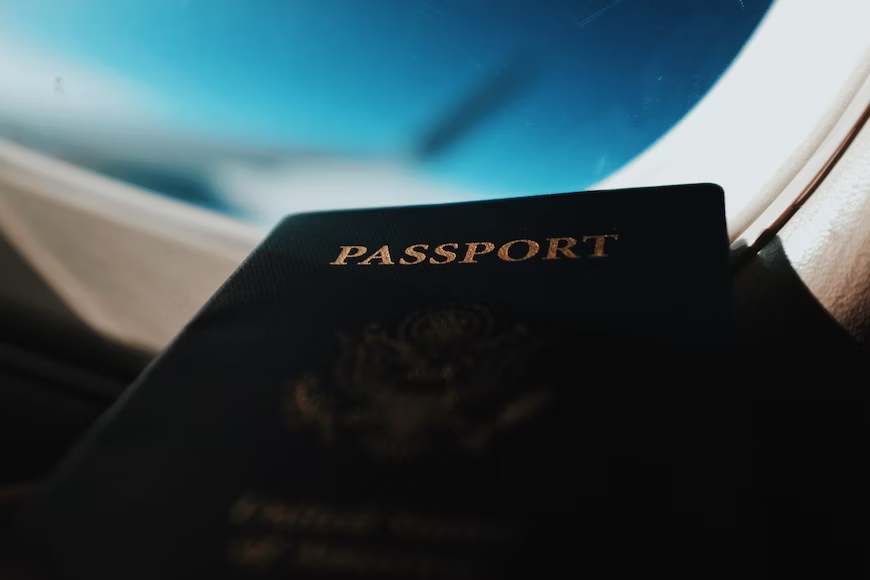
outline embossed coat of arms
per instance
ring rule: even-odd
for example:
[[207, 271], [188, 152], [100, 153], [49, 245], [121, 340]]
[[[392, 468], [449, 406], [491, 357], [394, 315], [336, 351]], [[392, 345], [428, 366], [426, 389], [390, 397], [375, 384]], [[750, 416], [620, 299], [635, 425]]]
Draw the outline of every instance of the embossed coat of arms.
[[500, 434], [535, 417], [552, 400], [546, 385], [537, 384], [528, 366], [540, 344], [525, 326], [519, 324], [498, 328], [491, 312], [477, 305], [443, 304], [416, 311], [391, 328], [375, 323], [356, 333], [338, 332], [339, 354], [331, 370], [301, 374], [285, 384], [284, 412], [291, 425], [307, 425], [318, 430], [325, 444], [352, 444], [380, 458], [413, 457], [444, 446], [470, 453], [482, 451]]

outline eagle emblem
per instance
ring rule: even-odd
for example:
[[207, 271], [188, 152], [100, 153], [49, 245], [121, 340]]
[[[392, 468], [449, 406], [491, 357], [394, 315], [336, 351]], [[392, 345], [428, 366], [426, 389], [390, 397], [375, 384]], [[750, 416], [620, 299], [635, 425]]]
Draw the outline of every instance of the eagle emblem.
[[422, 309], [408, 316], [393, 329], [373, 323], [357, 334], [338, 333], [339, 357], [330, 373], [305, 373], [286, 384], [284, 407], [287, 418], [292, 425], [309, 425], [318, 428], [324, 444], [351, 443], [380, 458], [407, 458], [447, 446], [470, 453], [482, 451], [500, 433], [532, 418], [551, 401], [549, 390], [535, 383], [529, 364], [540, 345], [524, 325], [518, 324], [496, 330], [495, 320], [489, 311], [477, 305], [445, 304]]

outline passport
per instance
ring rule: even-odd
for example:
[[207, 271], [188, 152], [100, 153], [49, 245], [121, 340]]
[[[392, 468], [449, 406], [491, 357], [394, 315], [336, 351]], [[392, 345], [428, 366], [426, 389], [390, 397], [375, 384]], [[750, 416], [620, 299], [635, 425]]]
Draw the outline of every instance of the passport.
[[586, 192], [454, 204], [300, 214], [282, 221], [64, 461], [45, 488], [11, 528], [7, 545], [21, 567], [37, 578], [478, 578], [543, 577], [601, 569], [616, 575], [631, 565], [684, 562], [697, 528], [697, 514], [672, 502], [679, 477], [703, 450], [692, 443], [700, 434], [688, 428], [691, 402], [721, 391], [732, 339], [729, 255], [722, 189], [712, 184]]

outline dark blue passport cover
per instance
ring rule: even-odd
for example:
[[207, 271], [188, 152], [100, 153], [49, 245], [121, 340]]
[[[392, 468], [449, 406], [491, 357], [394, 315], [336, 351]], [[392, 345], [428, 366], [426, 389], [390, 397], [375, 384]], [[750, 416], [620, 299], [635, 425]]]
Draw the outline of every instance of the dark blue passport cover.
[[[55, 578], [412, 578], [543, 577], [605, 565], [614, 574], [628, 557], [669, 559], [667, 549], [652, 547], [665, 529], [692, 530], [692, 516], [671, 508], [674, 477], [693, 455], [679, 426], [688, 399], [720, 390], [731, 336], [730, 277], [723, 194], [715, 184], [564, 194], [470, 203], [306, 214], [288, 217], [277, 227], [80, 444], [11, 531], [16, 552], [35, 574]], [[676, 532], [671, 550], [687, 546], [688, 533]]]

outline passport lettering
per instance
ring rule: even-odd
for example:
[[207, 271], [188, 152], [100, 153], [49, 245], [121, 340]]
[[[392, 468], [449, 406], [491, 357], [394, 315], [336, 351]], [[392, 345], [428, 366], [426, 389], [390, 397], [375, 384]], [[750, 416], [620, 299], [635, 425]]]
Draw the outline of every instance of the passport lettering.
[[[518, 537], [519, 529], [508, 520], [495, 520], [476, 517], [447, 517], [394, 507], [339, 508], [322, 504], [293, 501], [247, 492], [230, 509], [229, 519], [236, 532], [228, 547], [228, 560], [238, 568], [251, 573], [261, 573], [277, 568], [293, 574], [307, 570], [322, 572], [341, 571], [365, 576], [373, 574], [453, 578], [473, 576], [486, 568], [481, 558], [495, 547], [508, 545]], [[407, 547], [401, 550], [385, 548], [372, 540], [373, 536], [399, 541]], [[428, 551], [437, 545], [437, 552]]]
[[[543, 244], [531, 239], [515, 239], [500, 245], [496, 252], [496, 244], [489, 241], [466, 242], [462, 244], [453, 242], [440, 244], [434, 247], [429, 256], [430, 244], [421, 243], [413, 244], [405, 248], [398, 260], [393, 260], [393, 251], [387, 243], [369, 254], [369, 247], [361, 245], [342, 245], [336, 259], [328, 264], [338, 266], [357, 265], [364, 266], [373, 265], [416, 265], [425, 263], [440, 265], [451, 263], [470, 264], [479, 263], [478, 257], [494, 253], [498, 259], [507, 262], [520, 262], [540, 256], [544, 260], [588, 258], [605, 258], [609, 257], [605, 250], [610, 247], [608, 240], [619, 241], [619, 234], [602, 234], [600, 235], [585, 235], [579, 238], [567, 237], [546, 238]], [[542, 248], [547, 248], [542, 256]]]

